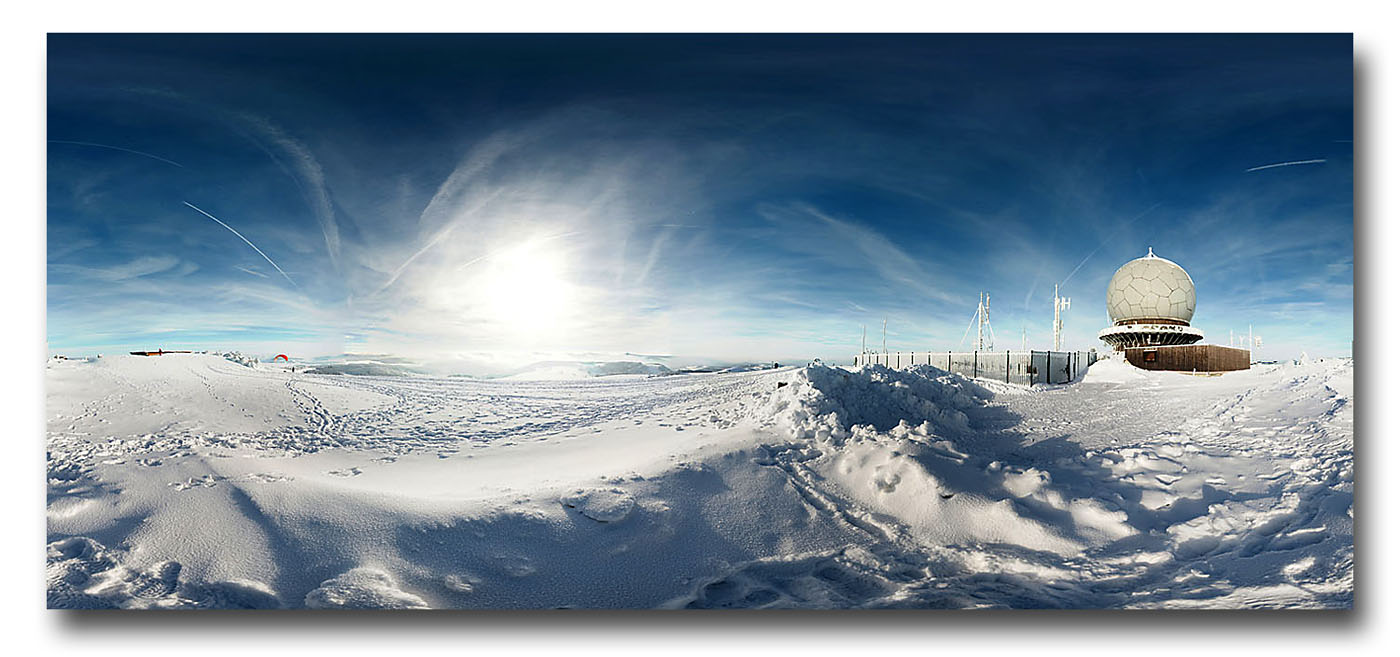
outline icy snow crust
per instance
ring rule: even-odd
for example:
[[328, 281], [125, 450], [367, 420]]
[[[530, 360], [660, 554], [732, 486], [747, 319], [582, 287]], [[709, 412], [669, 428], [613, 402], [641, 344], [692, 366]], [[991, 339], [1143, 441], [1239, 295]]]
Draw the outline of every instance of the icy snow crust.
[[57, 608], [1031, 607], [1350, 607], [1352, 603], [1352, 365], [1349, 360], [1266, 367], [1210, 378], [1140, 371], [1110, 360], [1094, 365], [1078, 384], [1028, 389], [964, 378], [929, 366], [851, 370], [822, 366], [670, 377], [538, 382], [422, 377], [330, 376], [200, 354], [51, 362], [46, 373], [48, 430], [48, 603]]

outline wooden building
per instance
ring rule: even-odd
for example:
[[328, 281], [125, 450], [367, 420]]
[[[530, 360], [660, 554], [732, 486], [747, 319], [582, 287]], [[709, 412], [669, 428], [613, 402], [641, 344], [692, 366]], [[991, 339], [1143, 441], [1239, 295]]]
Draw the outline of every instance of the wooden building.
[[1249, 350], [1210, 344], [1194, 344], [1190, 345], [1171, 345], [1136, 347], [1128, 347], [1123, 350], [1129, 363], [1139, 368], [1150, 370], [1193, 372], [1219, 372], [1249, 369], [1251, 360]]

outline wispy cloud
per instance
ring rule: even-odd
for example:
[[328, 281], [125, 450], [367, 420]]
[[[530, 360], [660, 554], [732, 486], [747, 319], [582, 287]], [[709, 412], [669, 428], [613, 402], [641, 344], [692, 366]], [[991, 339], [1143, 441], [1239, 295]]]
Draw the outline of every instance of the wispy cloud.
[[[1033, 347], [1049, 341], [1049, 287], [1057, 279], [1076, 296], [1066, 324], [1076, 345], [1094, 345], [1108, 276], [1149, 244], [1197, 277], [1201, 316], [1211, 331], [1281, 312], [1299, 318], [1298, 336], [1349, 333], [1350, 169], [1346, 153], [1315, 151], [1330, 166], [1311, 166], [1307, 188], [1263, 172], [1322, 161], [1270, 162], [1282, 148], [1351, 150], [1329, 143], [1350, 127], [1350, 45], [1338, 40], [1305, 56], [1267, 43], [1222, 37], [1209, 52], [1173, 37], [1135, 39], [1130, 46], [1086, 37], [1043, 37], [983, 48], [976, 38], [853, 37], [767, 46], [754, 38], [740, 56], [649, 41], [602, 39], [611, 55], [665, 52], [645, 74], [580, 56], [565, 82], [552, 64], [567, 41], [501, 46], [535, 54], [466, 68], [426, 55], [411, 39], [379, 43], [385, 55], [373, 68], [322, 41], [287, 36], [288, 67], [267, 67], [239, 38], [195, 40], [178, 57], [143, 51], [127, 56], [112, 38], [50, 50], [50, 130], [134, 156], [96, 156], [78, 146], [49, 148], [49, 333], [64, 344], [117, 344], [156, 330], [214, 346], [254, 343], [254, 334], [341, 353], [347, 334], [360, 348], [482, 362], [566, 353], [797, 359], [845, 354], [889, 316], [892, 348], [956, 345], [981, 290], [992, 293], [997, 336], [1016, 343], [1025, 324]], [[289, 286], [252, 264], [242, 246], [212, 238], [177, 200], [201, 197]], [[537, 278], [567, 299], [538, 314], [528, 301]], [[1258, 120], [1281, 106], [1317, 115], [1284, 127]], [[313, 89], [302, 73], [327, 73]], [[1122, 66], [1083, 66], [1106, 56]]]
[[319, 223], [332, 264], [338, 268], [341, 248], [339, 230], [330, 196], [321, 164], [305, 144], [287, 133], [280, 127], [267, 118], [250, 113], [234, 113], [237, 120], [252, 129], [270, 157], [283, 166], [295, 171], [293, 179], [301, 190]]
[[197, 96], [163, 85], [126, 84], [118, 87], [121, 93], [143, 98], [156, 100], [163, 104], [172, 105], [199, 117], [212, 117], [250, 140], [285, 173], [301, 193], [317, 222], [332, 266], [338, 268], [341, 256], [341, 237], [324, 170], [319, 160], [308, 146], [270, 118], [237, 106], [210, 102]]
[[421, 256], [429, 251], [451, 235], [459, 226], [463, 222], [468, 220], [475, 214], [500, 195], [502, 190], [496, 189], [483, 194], [480, 198], [474, 199], [471, 206], [458, 214], [451, 220], [441, 226], [415, 251], [397, 267], [393, 271], [385, 282], [370, 295], [380, 295], [394, 285], [405, 270]]
[[124, 263], [103, 267], [92, 267], [56, 264], [49, 267], [56, 271], [84, 275], [97, 279], [110, 282], [125, 281], [168, 271], [174, 268], [180, 263], [180, 259], [174, 256], [143, 256]]
[[799, 249], [835, 265], [846, 267], [855, 265], [876, 273], [885, 283], [903, 288], [921, 297], [956, 303], [960, 297], [947, 291], [941, 276], [930, 273], [924, 263], [929, 260], [916, 258], [892, 242], [890, 238], [878, 231], [850, 220], [840, 219], [806, 203], [797, 203], [785, 210], [772, 205], [760, 208], [759, 213], [779, 228], [780, 234], [775, 238], [789, 248]]

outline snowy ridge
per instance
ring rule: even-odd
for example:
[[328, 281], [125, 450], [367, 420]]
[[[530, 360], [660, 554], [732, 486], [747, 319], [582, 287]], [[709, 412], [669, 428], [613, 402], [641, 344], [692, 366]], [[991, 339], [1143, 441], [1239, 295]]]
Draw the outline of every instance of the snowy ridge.
[[368, 361], [356, 362], [333, 363], [314, 366], [305, 371], [309, 374], [343, 375], [358, 376], [412, 376], [420, 373], [415, 368], [399, 364]]
[[672, 372], [665, 365], [632, 361], [587, 362], [583, 361], [544, 361], [529, 365], [517, 372], [501, 378], [508, 380], [535, 381], [564, 380], [574, 380], [595, 377], [625, 375], [658, 375]]

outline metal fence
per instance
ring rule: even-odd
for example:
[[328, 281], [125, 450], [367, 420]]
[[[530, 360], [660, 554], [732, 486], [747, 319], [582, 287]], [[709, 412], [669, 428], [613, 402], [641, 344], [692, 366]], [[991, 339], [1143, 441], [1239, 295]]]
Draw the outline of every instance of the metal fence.
[[857, 367], [874, 364], [897, 368], [913, 365], [928, 365], [973, 378], [982, 378], [1027, 385], [1035, 383], [1067, 383], [1076, 379], [1097, 360], [1097, 351], [1091, 350], [1074, 352], [1042, 351], [906, 352], [868, 353], [857, 355], [853, 364]]

